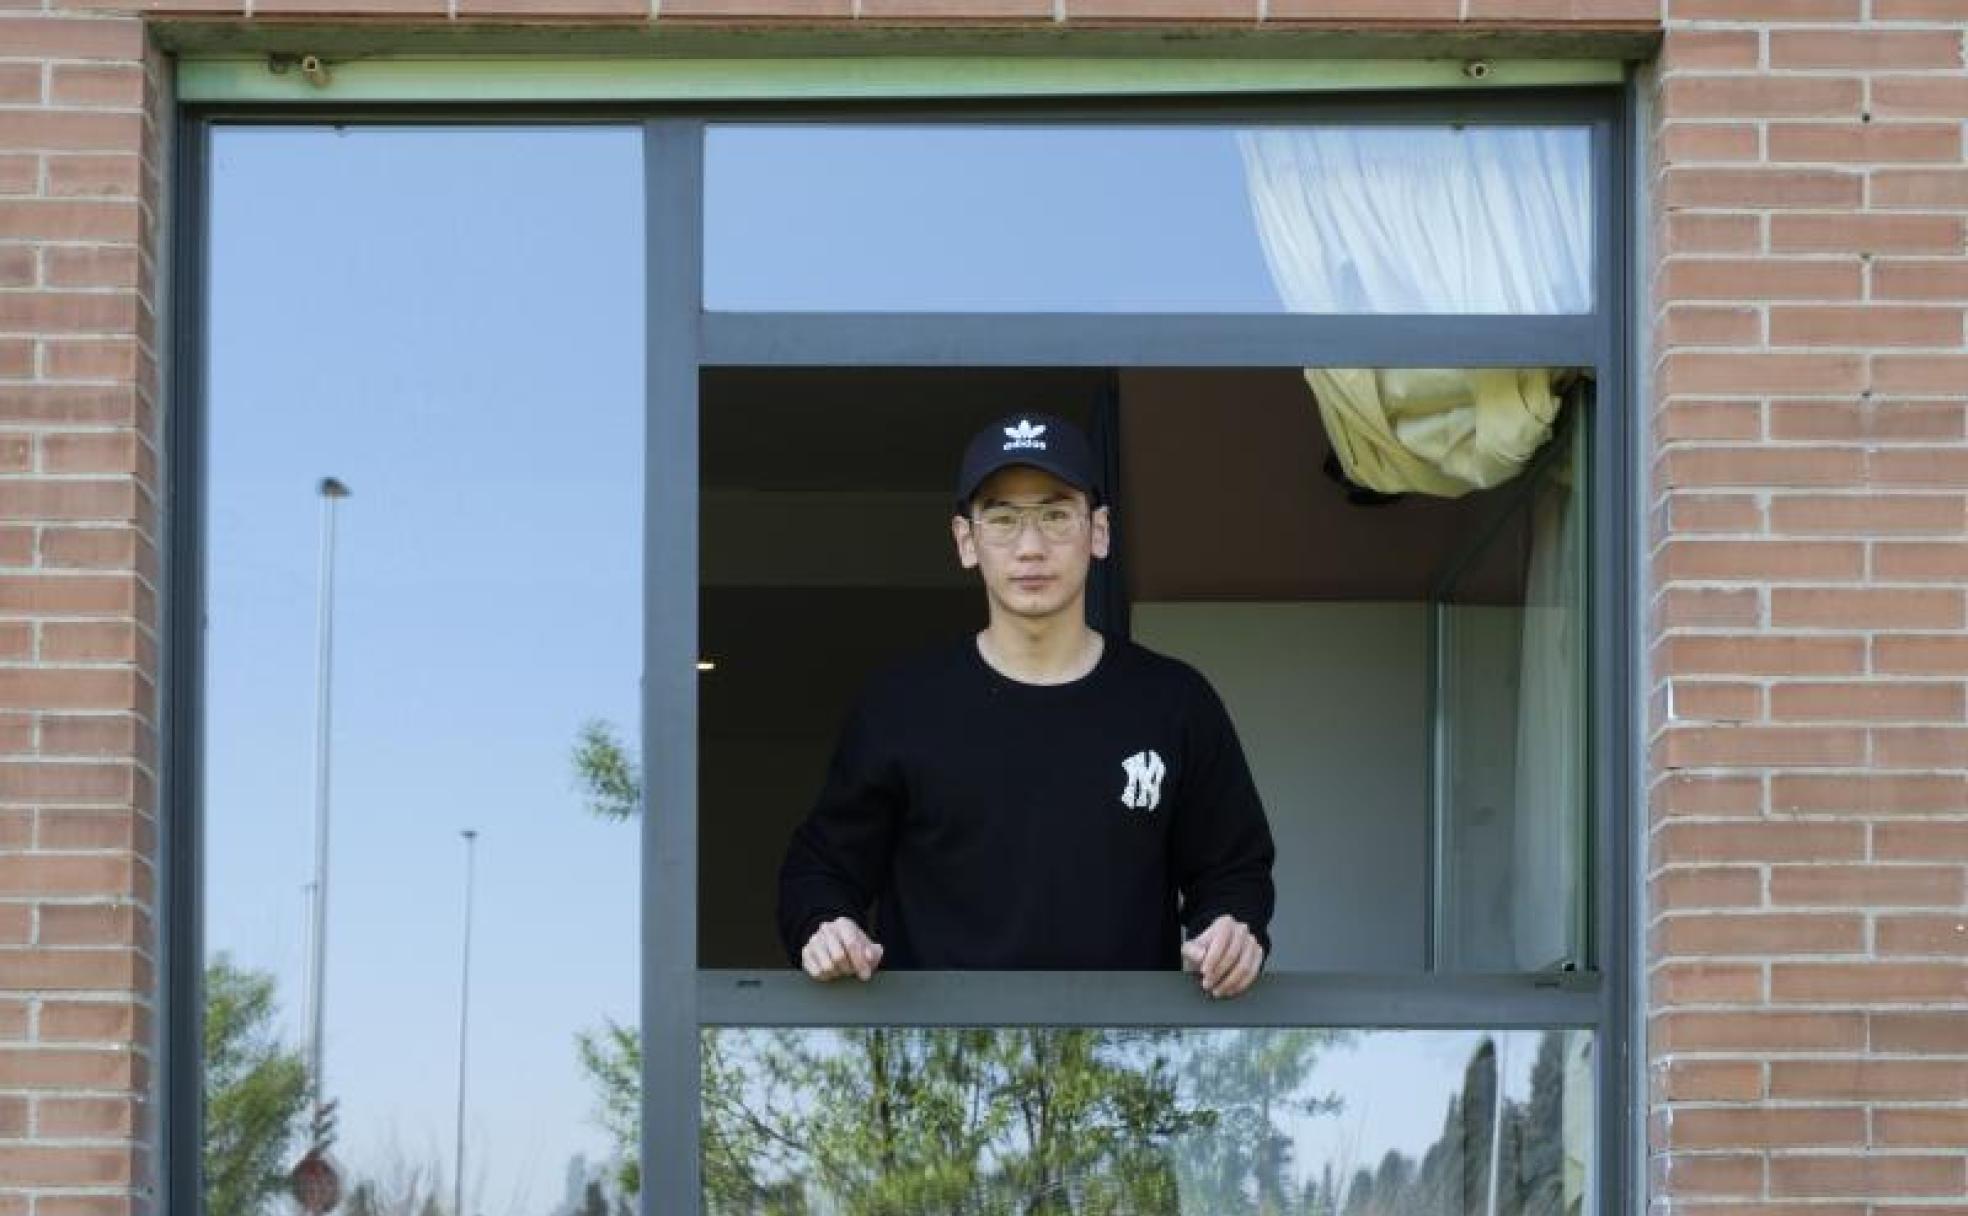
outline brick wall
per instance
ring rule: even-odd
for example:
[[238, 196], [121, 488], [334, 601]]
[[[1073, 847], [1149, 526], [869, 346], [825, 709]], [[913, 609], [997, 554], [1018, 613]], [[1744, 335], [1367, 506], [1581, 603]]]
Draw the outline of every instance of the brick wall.
[[1653, 153], [1656, 431], [1653, 449], [1651, 1003], [1653, 1203], [1681, 1212], [1853, 1216], [1890, 1211], [1968, 1211], [1968, 661], [1968, 445], [1965, 440], [1968, 171], [1961, 146], [1968, 101], [1962, 39], [1968, 4], [1931, 0], [1674, 0], [1660, 61]]
[[[1653, 358], [1649, 596], [1649, 930], [1652, 1202], [1702, 1216], [1968, 1215], [1968, 482], [1964, 124], [1968, 109], [1961, 45], [1968, 0], [765, 0], [660, 0], [661, 19], [976, 20], [1039, 25], [1169, 21], [1235, 26], [1667, 31], [1660, 60], [1649, 67]], [[0, 1216], [107, 1216], [149, 1209], [145, 1129], [154, 957], [157, 389], [161, 57], [149, 48], [148, 21], [248, 14], [226, 0], [0, 0]], [[649, 20], [646, 0], [255, 0], [251, 15], [363, 20]]]

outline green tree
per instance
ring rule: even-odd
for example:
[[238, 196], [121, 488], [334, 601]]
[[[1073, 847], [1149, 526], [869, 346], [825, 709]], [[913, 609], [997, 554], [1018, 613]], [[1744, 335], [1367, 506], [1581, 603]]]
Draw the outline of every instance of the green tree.
[[222, 953], [205, 967], [203, 1176], [208, 1209], [214, 1216], [255, 1216], [272, 1208], [275, 1197], [285, 1194], [292, 1151], [299, 1138], [307, 1095], [306, 1067], [300, 1053], [281, 1044], [275, 1032], [276, 986], [272, 975], [237, 967]]
[[638, 767], [625, 748], [612, 723], [599, 719], [590, 719], [580, 726], [572, 758], [575, 782], [585, 799], [587, 810], [598, 817], [615, 821], [629, 820], [640, 812], [642, 797], [641, 780]]
[[607, 1019], [602, 1029], [578, 1032], [576, 1046], [578, 1062], [597, 1093], [598, 1119], [612, 1142], [617, 1183], [624, 1193], [634, 1195], [640, 1190], [640, 1125], [642, 1054], [637, 1030]]

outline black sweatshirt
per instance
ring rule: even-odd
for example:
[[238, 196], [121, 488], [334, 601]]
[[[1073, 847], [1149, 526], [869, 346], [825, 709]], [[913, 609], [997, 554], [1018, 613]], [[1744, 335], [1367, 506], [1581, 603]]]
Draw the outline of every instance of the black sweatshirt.
[[778, 918], [782, 941], [795, 966], [815, 927], [838, 916], [851, 916], [884, 945], [883, 967], [938, 969], [1174, 969], [1180, 965], [1178, 924], [1194, 935], [1226, 912], [1245, 923], [1269, 949], [1274, 848], [1264, 813], [1229, 715], [1204, 677], [1184, 663], [1110, 636], [1093, 672], [1065, 685], [1033, 685], [1012, 680], [991, 669], [968, 637], [882, 673], [868, 683], [845, 725], [818, 801], [789, 844], [781, 870]]

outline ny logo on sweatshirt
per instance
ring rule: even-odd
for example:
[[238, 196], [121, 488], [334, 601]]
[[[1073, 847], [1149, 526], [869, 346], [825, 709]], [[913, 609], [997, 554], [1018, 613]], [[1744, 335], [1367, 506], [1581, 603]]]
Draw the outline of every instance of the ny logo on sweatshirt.
[[1159, 804], [1161, 784], [1166, 771], [1162, 758], [1152, 749], [1127, 757], [1122, 764], [1128, 780], [1120, 799], [1125, 806], [1134, 809], [1154, 810]]

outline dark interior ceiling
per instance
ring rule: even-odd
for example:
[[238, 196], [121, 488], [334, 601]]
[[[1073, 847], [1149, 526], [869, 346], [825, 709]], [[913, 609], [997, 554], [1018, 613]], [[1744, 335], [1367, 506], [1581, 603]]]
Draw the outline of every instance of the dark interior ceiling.
[[[1116, 512], [1132, 598], [1139, 600], [1420, 600], [1428, 597], [1439, 572], [1496, 516], [1507, 489], [1450, 500], [1413, 496], [1381, 507], [1356, 507], [1320, 467], [1330, 450], [1310, 390], [1297, 369], [864, 369], [774, 369], [707, 370], [702, 386], [702, 478], [707, 492], [940, 493], [951, 490], [958, 454], [974, 430], [1000, 415], [1026, 409], [1049, 411], [1088, 425], [1105, 394], [1117, 394], [1122, 477]], [[1507, 527], [1458, 598], [1507, 603], [1520, 593], [1524, 545]], [[856, 544], [857, 537], [818, 527], [800, 536], [804, 545]], [[705, 548], [718, 544], [717, 520], [706, 512]], [[932, 529], [925, 529], [926, 544], [948, 546]]]

